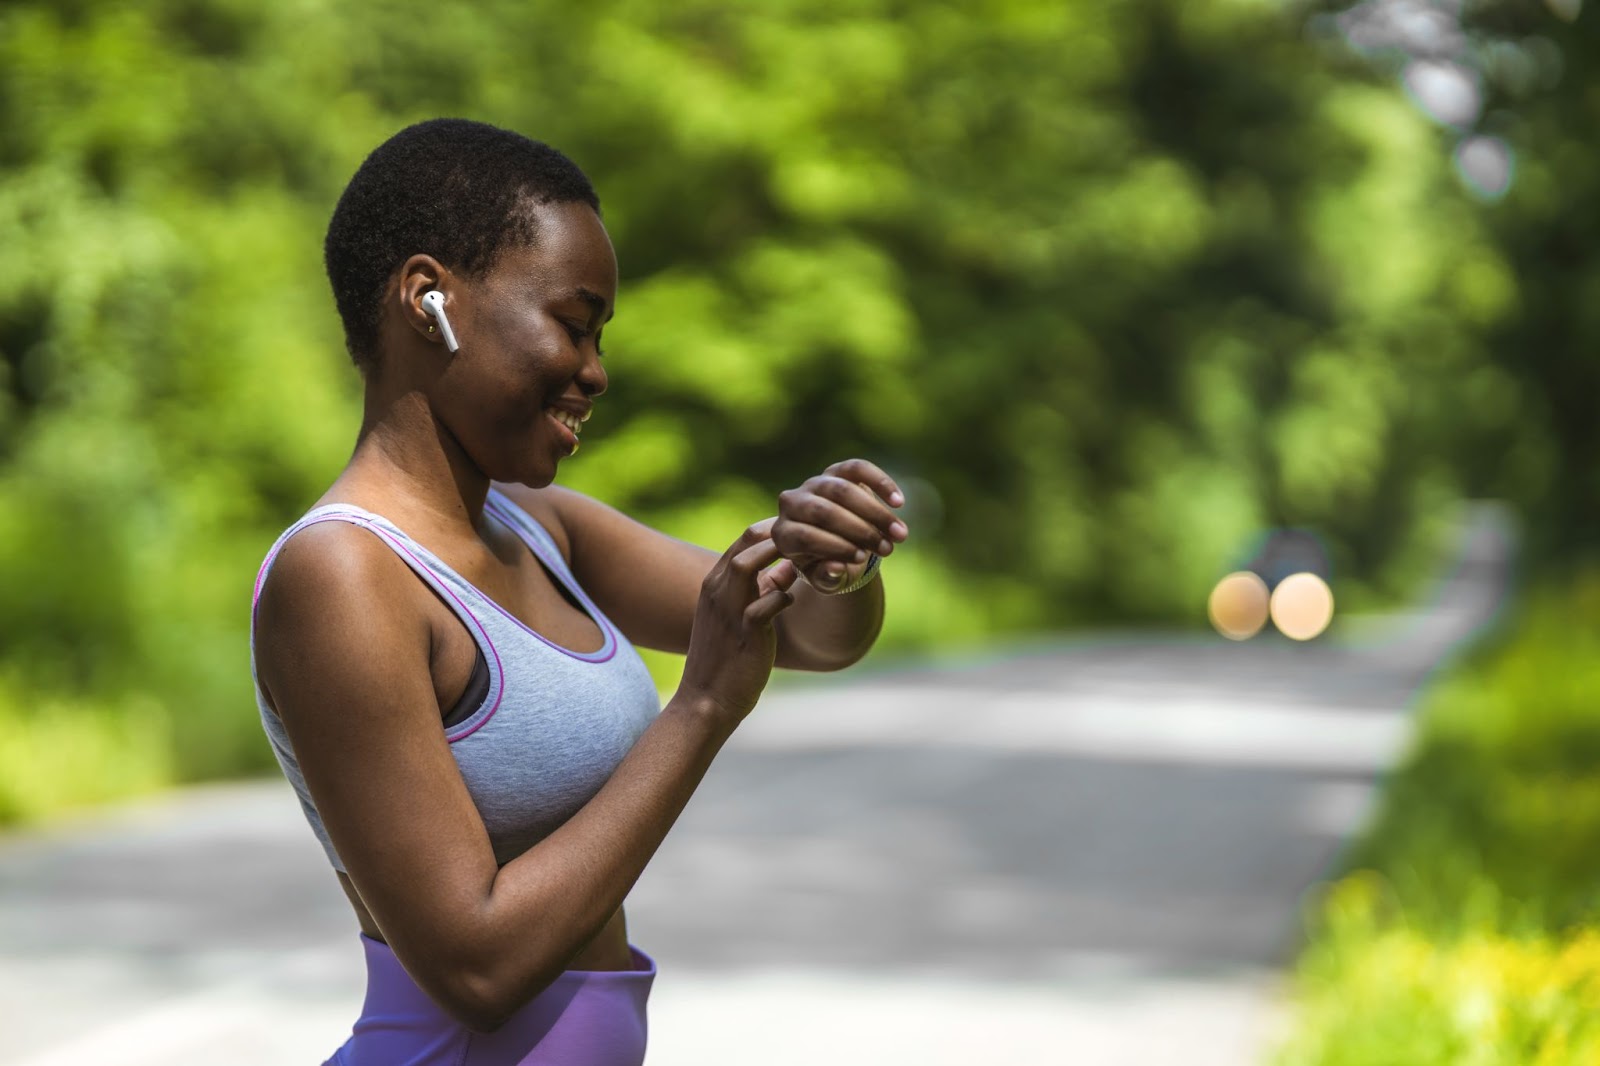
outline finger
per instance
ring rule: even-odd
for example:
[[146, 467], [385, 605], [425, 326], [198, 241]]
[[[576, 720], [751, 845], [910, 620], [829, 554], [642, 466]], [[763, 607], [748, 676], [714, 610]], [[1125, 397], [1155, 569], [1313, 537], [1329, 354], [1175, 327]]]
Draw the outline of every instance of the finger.
[[887, 555], [895, 542], [904, 538], [905, 526], [882, 502], [863, 486], [828, 476], [819, 476], [806, 482], [808, 489], [785, 501], [785, 516], [833, 533], [850, 540], [864, 551]]
[[865, 459], [853, 458], [833, 464], [824, 473], [834, 474], [866, 485], [891, 506], [898, 507], [904, 504], [904, 495], [895, 481], [877, 465]]
[[786, 589], [775, 589], [756, 600], [746, 607], [744, 615], [747, 624], [766, 624], [794, 602], [794, 594]]
[[772, 530], [778, 520], [778, 516], [772, 516], [751, 524], [730, 544], [713, 567], [708, 577], [725, 569], [743, 551], [752, 545], [765, 541], [770, 541]]
[[758, 574], [781, 557], [782, 553], [773, 540], [765, 539], [746, 547], [732, 558], [729, 563], [729, 569], [746, 581], [753, 584]]
[[762, 570], [758, 577], [758, 589], [763, 595], [775, 588], [789, 589], [799, 578], [799, 571], [794, 562], [787, 558], [780, 558], [776, 563]]
[[810, 494], [789, 502], [790, 511], [803, 512], [812, 499], [824, 499], [871, 526], [875, 540], [864, 545], [868, 551], [877, 551], [881, 556], [889, 553], [878, 549], [878, 543], [897, 543], [906, 539], [906, 524], [864, 485], [827, 474], [806, 481]]
[[821, 559], [860, 562], [865, 560], [869, 550], [843, 537], [813, 525], [796, 522], [791, 531], [786, 529], [782, 553], [799, 565], [809, 567], [812, 562]]
[[752, 523], [745, 529], [724, 554], [726, 556], [733, 556], [748, 546], [771, 538], [773, 528], [779, 516], [774, 515]]

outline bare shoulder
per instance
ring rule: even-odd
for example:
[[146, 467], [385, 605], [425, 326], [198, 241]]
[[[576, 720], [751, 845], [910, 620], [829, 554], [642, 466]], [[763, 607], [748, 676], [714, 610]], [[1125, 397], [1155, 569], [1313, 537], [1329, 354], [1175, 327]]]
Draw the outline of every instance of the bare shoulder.
[[661, 532], [603, 501], [576, 490], [555, 484], [536, 489], [523, 485], [496, 483], [496, 487], [540, 522], [557, 542], [568, 564], [576, 569], [585, 568], [585, 558], [627, 559], [631, 565], [639, 562], [641, 556], [669, 555], [666, 566], [678, 565], [687, 559], [691, 569], [707, 570], [717, 554]]
[[720, 554], [661, 532], [606, 503], [575, 490], [552, 484], [539, 490], [520, 486], [499, 486], [504, 493], [546, 526], [558, 543], [578, 583], [634, 645], [681, 654], [687, 650], [702, 583]]
[[305, 526], [285, 542], [268, 571], [258, 603], [259, 618], [265, 623], [287, 611], [333, 603], [351, 596], [359, 598], [382, 597], [385, 590], [394, 588], [390, 578], [405, 565], [373, 534], [349, 522], [329, 520]]
[[299, 530], [282, 547], [268, 571], [256, 607], [256, 657], [259, 674], [270, 697], [279, 686], [273, 683], [288, 672], [320, 674], [336, 667], [341, 654], [364, 647], [381, 655], [396, 650], [426, 649], [429, 638], [428, 620], [408, 599], [413, 584], [405, 580], [405, 564], [371, 532], [344, 521], [326, 521]]
[[575, 496], [585, 501], [590, 498], [571, 489], [554, 484], [541, 488], [532, 488], [523, 484], [494, 482], [493, 487], [514, 502], [542, 525], [556, 542], [569, 566], [573, 563], [572, 534], [564, 517], [562, 504]]

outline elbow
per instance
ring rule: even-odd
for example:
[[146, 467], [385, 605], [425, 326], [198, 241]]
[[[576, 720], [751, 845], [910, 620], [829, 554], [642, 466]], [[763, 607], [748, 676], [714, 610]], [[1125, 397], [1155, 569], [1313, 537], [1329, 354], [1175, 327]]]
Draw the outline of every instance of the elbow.
[[418, 936], [390, 939], [390, 946], [419, 990], [455, 1022], [474, 1033], [488, 1035], [501, 1029], [555, 982], [565, 970], [573, 952], [565, 939], [545, 931], [523, 931], [510, 924], [504, 915], [466, 905], [457, 908], [451, 920], [423, 925]]
[[461, 1005], [449, 1010], [452, 1019], [473, 1034], [479, 1036], [489, 1036], [494, 1034], [508, 1022], [517, 1011], [502, 1003], [478, 1003], [470, 1005]]
[[839, 645], [815, 656], [816, 666], [809, 667], [814, 671], [831, 672], [847, 669], [867, 657], [867, 653], [878, 640], [878, 629], [874, 626], [874, 630], [853, 645]]
[[864, 654], [852, 657], [839, 657], [829, 658], [792, 656], [775, 660], [775, 667], [792, 671], [817, 673], [841, 671], [853, 665], [865, 656]]
[[834, 672], [846, 669], [860, 662], [872, 649], [877, 637], [876, 630], [869, 638], [852, 646], [837, 646], [825, 647], [807, 646], [793, 640], [780, 644], [774, 666], [785, 669], [809, 672]]
[[462, 960], [438, 975], [424, 988], [430, 998], [455, 1021], [476, 1034], [487, 1035], [496, 1032], [550, 985], [559, 974], [561, 967], [540, 966], [534, 974], [518, 976], [493, 963], [478, 965]]
[[462, 973], [440, 982], [430, 992], [430, 998], [456, 1022], [475, 1034], [488, 1035], [497, 1031], [543, 989], [543, 983], [536, 989], [514, 989], [506, 983], [478, 973]]
[[870, 646], [855, 653], [833, 659], [819, 669], [826, 672], [836, 672], [846, 669], [855, 665], [863, 659], [870, 648]]
[[449, 990], [433, 997], [440, 1007], [456, 1022], [475, 1034], [488, 1035], [498, 1031], [516, 1011], [508, 997], [496, 989], [464, 980], [452, 981]]

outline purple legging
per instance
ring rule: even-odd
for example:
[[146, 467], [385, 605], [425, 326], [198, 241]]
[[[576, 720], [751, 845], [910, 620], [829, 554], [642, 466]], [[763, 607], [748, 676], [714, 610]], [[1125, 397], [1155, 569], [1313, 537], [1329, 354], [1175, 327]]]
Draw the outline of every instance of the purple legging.
[[364, 1005], [349, 1040], [323, 1066], [642, 1066], [646, 1043], [646, 1001], [656, 973], [655, 962], [636, 948], [631, 949], [637, 969], [626, 971], [567, 971], [491, 1035], [472, 1033], [442, 1010], [416, 985], [387, 946], [362, 934], [369, 980]]

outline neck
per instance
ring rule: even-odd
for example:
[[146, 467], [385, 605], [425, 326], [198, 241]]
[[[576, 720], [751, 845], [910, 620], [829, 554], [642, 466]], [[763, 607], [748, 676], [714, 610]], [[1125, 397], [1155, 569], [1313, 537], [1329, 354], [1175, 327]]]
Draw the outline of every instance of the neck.
[[480, 527], [490, 479], [474, 465], [452, 433], [434, 417], [426, 395], [419, 389], [390, 394], [377, 383], [369, 381], [361, 426], [352, 458], [332, 490], [355, 501], [372, 500], [372, 510], [389, 515], [396, 511], [431, 523], [440, 522], [449, 528]]

